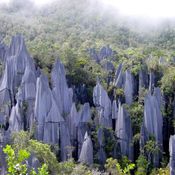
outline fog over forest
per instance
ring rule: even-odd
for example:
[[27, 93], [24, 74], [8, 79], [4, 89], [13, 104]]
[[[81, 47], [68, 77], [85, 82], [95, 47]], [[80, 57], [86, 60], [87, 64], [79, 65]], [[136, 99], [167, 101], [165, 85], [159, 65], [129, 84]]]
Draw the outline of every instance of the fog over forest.
[[175, 175], [175, 91], [175, 13], [173, 0], [93, 0], [39, 0], [0, 0], [0, 175], [16, 175], [20, 174], [43, 175], [149, 175]]

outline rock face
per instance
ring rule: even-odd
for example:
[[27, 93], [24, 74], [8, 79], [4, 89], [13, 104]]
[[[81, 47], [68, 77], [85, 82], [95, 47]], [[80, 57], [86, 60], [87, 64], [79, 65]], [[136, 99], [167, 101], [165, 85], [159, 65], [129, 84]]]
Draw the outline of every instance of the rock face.
[[[9, 47], [0, 43], [0, 61], [3, 66], [3, 72], [0, 82], [0, 160], [1, 175], [6, 173], [5, 157], [1, 149], [9, 142], [10, 135], [21, 130], [31, 131], [35, 128], [34, 138], [38, 140], [53, 145], [59, 146], [59, 156], [62, 161], [65, 161], [72, 156], [80, 162], [89, 165], [93, 164], [93, 156], [101, 164], [105, 164], [106, 159], [109, 155], [115, 158], [122, 156], [126, 156], [133, 161], [133, 135], [130, 116], [126, 109], [126, 106], [131, 107], [133, 102], [143, 103], [136, 99], [136, 95], [142, 93], [142, 89], [149, 91], [144, 100], [144, 114], [140, 137], [140, 152], [143, 151], [150, 161], [158, 168], [162, 156], [160, 152], [165, 148], [168, 142], [164, 145], [162, 130], [166, 130], [167, 140], [170, 134], [166, 129], [166, 118], [163, 126], [162, 110], [167, 110], [167, 101], [163, 100], [170, 97], [162, 96], [160, 88], [155, 88], [158, 77], [156, 73], [152, 72], [148, 75], [147, 68], [140, 70], [138, 76], [133, 76], [129, 70], [124, 71], [123, 64], [118, 65], [114, 78], [113, 74], [114, 68], [112, 64], [112, 58], [115, 53], [108, 47], [104, 47], [98, 52], [91, 50], [91, 53], [96, 61], [101, 63], [107, 63], [103, 65], [109, 72], [107, 83], [109, 85], [113, 84], [114, 88], [124, 90], [124, 97], [112, 95], [109, 96], [98, 80], [93, 90], [93, 103], [91, 98], [89, 101], [88, 86], [86, 85], [74, 86], [74, 92], [67, 84], [64, 65], [57, 59], [51, 72], [51, 83], [48, 79], [42, 72], [39, 67], [37, 68], [32, 59], [28, 53], [22, 36], [18, 35], [13, 38]], [[171, 136], [169, 143], [170, 159], [170, 167], [171, 175], [175, 175], [175, 157], [174, 153], [175, 141], [175, 136]], [[160, 151], [148, 155], [144, 149], [145, 144], [151, 139], [154, 139], [156, 144]], [[29, 164], [30, 167], [37, 168], [39, 165], [36, 155], [32, 155]]]
[[170, 137], [169, 145], [170, 159], [170, 163], [169, 161], [170, 167], [170, 175], [175, 175], [175, 135], [174, 135]]
[[90, 55], [90, 57], [96, 61], [98, 63], [99, 63], [106, 58], [112, 58], [114, 56], [114, 52], [112, 50], [109, 46], [110, 45], [106, 46], [105, 46], [100, 49], [98, 53], [94, 48], [89, 49], [88, 51]]
[[142, 89], [146, 89], [148, 86], [148, 78], [147, 71], [145, 70], [140, 70], [139, 73], [139, 93]]
[[129, 70], [128, 69], [125, 73], [125, 77], [124, 90], [125, 100], [126, 104], [131, 105], [131, 104], [133, 101], [134, 86], [133, 83], [134, 79], [133, 81], [133, 77]]
[[5, 61], [6, 53], [8, 48], [5, 44], [1, 43], [0, 44], [0, 59], [1, 63], [4, 63]]
[[104, 142], [104, 136], [103, 129], [101, 128], [99, 128], [97, 134], [99, 146], [98, 155], [98, 159], [100, 164], [105, 164], [106, 160], [106, 154], [104, 150], [105, 143]]
[[8, 48], [4, 57], [5, 61], [5, 68], [3, 76], [1, 80], [0, 89], [0, 105], [3, 106], [4, 114], [8, 116], [9, 116], [11, 106], [15, 105], [15, 97], [18, 90], [18, 88], [21, 84], [23, 76], [24, 76], [27, 65], [34, 75], [35, 73], [35, 69], [33, 61], [29, 55], [26, 48], [23, 37], [19, 35], [16, 35], [18, 36], [12, 38], [12, 41], [10, 45], [9, 50]]
[[[159, 99], [161, 99], [160, 88], [159, 90], [158, 88], [154, 90], [154, 94], [152, 96], [149, 92], [145, 98], [144, 113], [144, 119], [143, 126], [145, 127], [147, 134], [147, 136], [142, 136], [144, 137], [142, 138], [146, 141], [145, 137], [147, 137], [154, 136], [156, 143], [159, 147], [161, 150], [162, 148], [162, 140], [163, 138], [162, 133], [163, 121], [161, 111], [161, 104]], [[154, 158], [153, 162], [156, 167], [158, 166], [160, 161], [161, 155], [159, 154], [155, 154], [153, 160]], [[143, 132], [142, 133], [143, 135]]]
[[79, 162], [84, 163], [88, 165], [94, 164], [93, 163], [93, 145], [90, 137], [86, 131], [85, 137], [84, 135], [84, 140], [81, 151], [79, 158]]
[[51, 90], [50, 90], [47, 78], [42, 74], [38, 77], [37, 82], [36, 89], [36, 98], [34, 111], [34, 115], [36, 119], [37, 127], [37, 137], [39, 140], [43, 140], [44, 132], [44, 127], [45, 121], [50, 110], [52, 106], [52, 103]]
[[117, 71], [116, 69], [114, 84], [117, 88], [122, 88], [123, 84], [123, 73], [122, 72], [123, 66], [121, 63], [118, 67]]
[[93, 100], [94, 104], [97, 108], [98, 113], [99, 117], [99, 124], [105, 127], [112, 127], [112, 123], [111, 110], [111, 102], [109, 98], [107, 93], [101, 85], [99, 81], [97, 81], [97, 83], [93, 91]]
[[70, 112], [72, 104], [72, 101], [73, 93], [72, 89], [69, 89], [67, 83], [65, 76], [65, 72], [63, 64], [58, 60], [57, 60], [54, 65], [51, 75], [52, 81], [52, 87], [53, 95], [56, 101], [57, 105], [59, 108], [60, 112], [63, 116], [67, 116]]
[[119, 139], [120, 149], [121, 149], [121, 153], [123, 156], [127, 156], [130, 160], [133, 160], [133, 152], [132, 139], [133, 135], [132, 133], [131, 122], [130, 117], [127, 112], [121, 104], [119, 103], [118, 117], [117, 118], [115, 131], [118, 139]]
[[116, 100], [114, 100], [112, 104], [112, 119], [117, 119], [118, 115], [118, 109]]

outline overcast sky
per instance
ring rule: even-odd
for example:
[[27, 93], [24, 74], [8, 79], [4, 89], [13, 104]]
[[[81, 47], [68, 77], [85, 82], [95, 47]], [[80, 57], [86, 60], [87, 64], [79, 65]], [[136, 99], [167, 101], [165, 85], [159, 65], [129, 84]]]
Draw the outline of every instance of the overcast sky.
[[[147, 17], [145, 16], [156, 18], [171, 17], [175, 17], [175, 0], [100, 0], [98, 1], [102, 1], [106, 4], [110, 4], [114, 7], [119, 10], [121, 14], [131, 16], [142, 16]], [[34, 4], [41, 5], [46, 4], [51, 2], [54, 0], [32, 0], [36, 3]], [[0, 0], [0, 2], [9, 2], [9, 0]], [[63, 1], [64, 3], [64, 0]]]

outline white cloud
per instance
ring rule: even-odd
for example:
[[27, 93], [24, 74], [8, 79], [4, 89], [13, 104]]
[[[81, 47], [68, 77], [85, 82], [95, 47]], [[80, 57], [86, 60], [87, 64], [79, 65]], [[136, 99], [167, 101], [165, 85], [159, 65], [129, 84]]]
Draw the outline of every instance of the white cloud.
[[[37, 5], [42, 5], [47, 4], [54, 1], [55, 0], [31, 0]], [[0, 3], [9, 3], [11, 1], [9, 0], [0, 0]], [[24, 0], [24, 1], [25, 1], [26, 0]]]
[[174, 11], [175, 4], [175, 0], [103, 0], [104, 2], [105, 3], [110, 4], [115, 7], [121, 12], [119, 13], [130, 16], [132, 15], [135, 16], [146, 16], [155, 18], [166, 17], [175, 17], [175, 9]]
[[[109, 4], [116, 8], [121, 14], [129, 16], [140, 16], [156, 18], [169, 17], [175, 17], [175, 9], [174, 11], [175, 4], [175, 0], [99, 0], [100, 2], [104, 2], [105, 4]], [[33, 1], [38, 5], [43, 5], [51, 2], [55, 0], [31, 0]], [[11, 0], [0, 0], [0, 3], [5, 2], [7, 3]], [[63, 1], [64, 4], [64, 0], [60, 0]]]

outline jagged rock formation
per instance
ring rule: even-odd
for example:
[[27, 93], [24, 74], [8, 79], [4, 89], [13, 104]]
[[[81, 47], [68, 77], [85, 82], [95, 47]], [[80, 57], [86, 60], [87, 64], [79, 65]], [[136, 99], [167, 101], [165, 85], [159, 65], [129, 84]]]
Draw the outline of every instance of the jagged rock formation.
[[115, 74], [114, 85], [118, 88], [122, 88], [123, 82], [123, 73], [122, 72], [123, 66], [124, 65], [120, 64], [117, 69]]
[[124, 90], [125, 100], [126, 104], [131, 105], [131, 104], [133, 101], [134, 88], [133, 81], [133, 77], [129, 70], [128, 69], [125, 73], [125, 77]]
[[100, 164], [105, 164], [106, 158], [106, 154], [104, 148], [105, 144], [104, 146], [104, 136], [103, 129], [101, 128], [99, 128], [97, 134], [99, 146], [98, 155], [98, 159]]
[[112, 123], [111, 110], [111, 102], [106, 91], [105, 90], [101, 85], [99, 81], [97, 81], [97, 83], [93, 91], [93, 99], [94, 103], [97, 108], [98, 113], [99, 117], [99, 124], [105, 127], [112, 127]]
[[170, 165], [170, 175], [175, 175], [175, 135], [174, 135], [170, 137], [169, 145], [170, 159], [170, 163], [169, 161]]
[[67, 116], [70, 112], [70, 111], [72, 104], [73, 90], [68, 88], [68, 87], [65, 76], [65, 72], [63, 64], [62, 64], [58, 59], [54, 65], [51, 75], [52, 79], [52, 87], [53, 95], [55, 99], [60, 112], [63, 116]]
[[93, 48], [89, 49], [88, 51], [90, 55], [90, 57], [96, 61], [98, 63], [100, 63], [103, 59], [108, 58], [112, 58], [114, 56], [114, 52], [112, 50], [109, 46], [110, 45], [106, 46], [105, 48], [105, 46], [101, 48], [99, 52], [98, 52]]
[[133, 152], [132, 137], [133, 137], [131, 125], [131, 121], [130, 117], [128, 113], [120, 103], [119, 102], [118, 116], [116, 122], [116, 126], [115, 130], [117, 137], [118, 137], [121, 151], [121, 153], [123, 156], [127, 156], [130, 160], [133, 160]]
[[117, 119], [118, 115], [118, 109], [116, 100], [114, 100], [112, 104], [112, 119]]
[[86, 134], [85, 134], [83, 143], [81, 151], [79, 158], [79, 162], [84, 163], [88, 165], [94, 164], [93, 163], [93, 145], [91, 139], [86, 131]]
[[[2, 175], [6, 170], [5, 161], [2, 149], [9, 139], [12, 133], [21, 130], [30, 131], [34, 131], [35, 138], [43, 142], [50, 144], [59, 145], [59, 156], [62, 162], [73, 156], [78, 161], [90, 165], [94, 162], [93, 157], [101, 164], [104, 164], [109, 155], [114, 157], [121, 156], [127, 156], [131, 161], [138, 155], [134, 155], [133, 146], [139, 153], [139, 151], [148, 156], [144, 149], [144, 147], [151, 138], [154, 138], [156, 144], [160, 151], [149, 156], [149, 160], [153, 162], [154, 166], [158, 167], [162, 156], [160, 152], [163, 151], [164, 146], [163, 135], [163, 127], [166, 131], [166, 119], [163, 124], [163, 117], [161, 111], [166, 109], [166, 102], [162, 96], [160, 89], [155, 87], [157, 83], [157, 76], [155, 72], [148, 72], [147, 68], [141, 69], [137, 76], [133, 75], [129, 70], [124, 71], [123, 64], [119, 64], [113, 81], [113, 77], [109, 80], [108, 85], [113, 85], [115, 90], [123, 92], [122, 97], [108, 95], [107, 91], [103, 88], [98, 80], [93, 90], [93, 104], [87, 103], [87, 87], [83, 85], [79, 87], [69, 88], [66, 79], [64, 65], [57, 59], [51, 73], [51, 82], [49, 82], [47, 77], [42, 73], [28, 53], [22, 36], [18, 35], [12, 38], [10, 48], [0, 43], [0, 61], [4, 67], [0, 83], [0, 159]], [[149, 91], [145, 98], [144, 102], [138, 100], [139, 103], [144, 105], [144, 112], [143, 121], [140, 132], [140, 148], [135, 148], [132, 143], [134, 128], [132, 132], [131, 119], [128, 110], [136, 100], [135, 97], [139, 94], [144, 95], [143, 91]], [[101, 49], [99, 53], [92, 51], [94, 55], [94, 59], [103, 63], [107, 58], [111, 58], [115, 54], [110, 48], [106, 47]], [[174, 163], [174, 136], [171, 136], [169, 145], [170, 155], [170, 162], [171, 174], [174, 174], [173, 170], [175, 166]], [[30, 166], [37, 167], [39, 162], [35, 156], [30, 160]], [[114, 67], [109, 62], [105, 65], [108, 71], [113, 71]], [[75, 97], [74, 91], [79, 96]], [[167, 135], [169, 140], [169, 132]], [[120, 149], [118, 152], [118, 144]]]
[[[163, 121], [161, 111], [161, 96], [160, 89], [156, 88], [154, 89], [154, 93], [153, 95], [149, 92], [145, 98], [144, 113], [144, 119], [142, 131], [142, 143], [144, 143], [148, 138], [153, 136], [155, 139], [156, 143], [160, 149], [161, 151], [162, 149], [163, 134], [162, 136]], [[160, 166], [159, 165], [159, 163], [161, 158], [161, 154], [157, 153], [154, 155], [153, 162], [156, 167]], [[145, 131], [148, 134], [144, 135]]]

